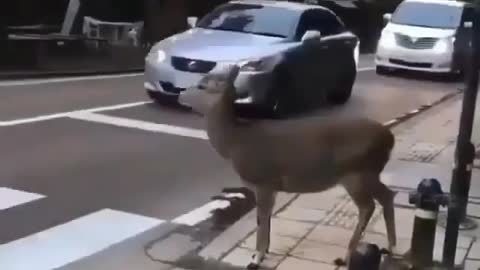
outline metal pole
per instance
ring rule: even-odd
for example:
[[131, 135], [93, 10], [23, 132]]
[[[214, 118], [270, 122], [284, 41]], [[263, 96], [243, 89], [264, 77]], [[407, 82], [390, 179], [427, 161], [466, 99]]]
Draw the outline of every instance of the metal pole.
[[474, 117], [479, 78], [477, 61], [478, 59], [478, 49], [479, 23], [478, 17], [479, 13], [478, 5], [475, 3], [475, 10], [470, 18], [466, 19], [462, 27], [472, 29], [470, 38], [471, 42], [469, 48], [470, 53], [469, 64], [466, 75], [466, 88], [464, 93], [461, 116], [460, 117], [460, 124], [456, 147], [454, 165], [450, 190], [451, 202], [448, 209], [446, 232], [443, 253], [443, 264], [450, 269], [454, 264], [460, 223], [465, 220], [470, 186], [471, 173], [474, 157], [474, 148], [471, 142], [472, 129]]

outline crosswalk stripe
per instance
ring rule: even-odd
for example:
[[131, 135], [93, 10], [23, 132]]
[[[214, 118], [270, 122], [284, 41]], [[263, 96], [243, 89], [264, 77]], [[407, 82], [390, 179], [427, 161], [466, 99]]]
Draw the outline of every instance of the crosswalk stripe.
[[171, 221], [176, 224], [181, 224], [190, 226], [194, 226], [202, 221], [206, 220], [212, 216], [212, 212], [217, 209], [224, 209], [230, 206], [230, 202], [222, 200], [215, 200], [208, 203], [188, 213], [178, 217]]
[[49, 270], [61, 267], [104, 250], [116, 244], [135, 236], [163, 223], [163, 220], [133, 214], [109, 209], [104, 209], [76, 219], [61, 225], [31, 235], [0, 246], [0, 268], [4, 270]]
[[153, 123], [144, 121], [101, 114], [86, 112], [80, 113], [74, 113], [69, 115], [69, 117], [74, 119], [87, 121], [106, 124], [112, 125], [120, 127], [131, 128], [154, 132], [174, 135], [193, 138], [207, 140], [208, 138], [206, 131], [199, 129], [161, 124]]
[[40, 199], [45, 198], [45, 196], [40, 194], [32, 193], [13, 189], [4, 187], [0, 187], [0, 210], [5, 210], [13, 207], [31, 202]]

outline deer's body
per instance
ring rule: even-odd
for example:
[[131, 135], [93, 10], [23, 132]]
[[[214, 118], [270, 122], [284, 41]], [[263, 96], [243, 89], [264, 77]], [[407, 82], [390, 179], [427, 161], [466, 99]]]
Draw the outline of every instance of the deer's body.
[[[352, 121], [348, 124], [325, 119], [309, 119], [310, 123], [295, 121], [289, 121], [285, 123], [278, 123], [258, 122], [250, 124], [243, 124], [238, 128], [232, 130], [236, 138], [227, 151], [227, 156], [231, 161], [234, 168], [244, 181], [248, 184], [279, 191], [302, 193], [323, 191], [349, 180], [349, 176], [353, 174], [360, 174], [364, 171], [379, 173], [383, 170], [393, 145], [393, 136], [389, 134], [384, 134], [385, 130], [374, 123], [365, 121]], [[355, 133], [355, 137], [350, 136]]]
[[223, 91], [217, 92], [216, 88], [222, 89], [221, 85], [208, 84], [205, 94], [212, 94], [216, 97], [205, 112], [209, 140], [213, 148], [224, 158], [231, 161], [233, 167], [247, 186], [252, 187], [256, 193], [258, 222], [257, 241], [257, 251], [250, 266], [256, 268], [268, 250], [270, 239], [270, 219], [276, 192], [308, 193], [325, 191], [337, 185], [343, 185], [359, 209], [359, 221], [349, 244], [349, 252], [356, 247], [375, 207], [374, 200], [378, 201], [383, 206], [390, 248], [395, 245], [396, 240], [395, 233], [393, 201], [394, 194], [380, 180], [380, 174], [388, 161], [394, 144], [394, 137], [390, 130], [377, 122], [360, 118], [353, 119], [335, 117], [292, 120], [272, 120], [245, 122], [239, 121], [236, 117], [234, 111], [235, 92], [233, 88], [233, 80], [236, 75], [229, 74], [223, 87]]

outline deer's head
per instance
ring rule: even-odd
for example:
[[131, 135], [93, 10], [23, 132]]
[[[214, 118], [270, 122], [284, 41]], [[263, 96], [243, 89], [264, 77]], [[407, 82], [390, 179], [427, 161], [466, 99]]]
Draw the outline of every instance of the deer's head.
[[196, 86], [191, 87], [180, 93], [178, 101], [182, 104], [190, 107], [195, 111], [204, 115], [212, 105], [218, 102], [223, 98], [232, 103], [233, 104], [236, 96], [234, 82], [239, 73], [240, 67], [236, 65], [230, 65], [220, 72], [212, 73], [205, 75]]

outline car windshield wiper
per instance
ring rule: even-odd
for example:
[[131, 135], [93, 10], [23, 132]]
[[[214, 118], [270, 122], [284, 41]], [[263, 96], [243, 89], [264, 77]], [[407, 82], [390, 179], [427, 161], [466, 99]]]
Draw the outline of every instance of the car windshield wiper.
[[247, 33], [251, 34], [268, 36], [285, 38], [287, 37], [283, 35], [266, 32], [258, 32], [248, 31], [244, 31], [237, 29], [228, 28], [224, 27], [203, 27], [199, 26], [200, 28], [216, 30], [227, 31], [243, 33]]
[[224, 31], [239, 32], [245, 32], [237, 29], [228, 28], [224, 27], [204, 27], [198, 26], [201, 28], [207, 29], [218, 30]]
[[[402, 24], [410, 26], [422, 27], [436, 29], [454, 29], [454, 27], [442, 27], [427, 25], [418, 24], [410, 23], [400, 23]], [[391, 21], [394, 23], [397, 23], [393, 21]]]

